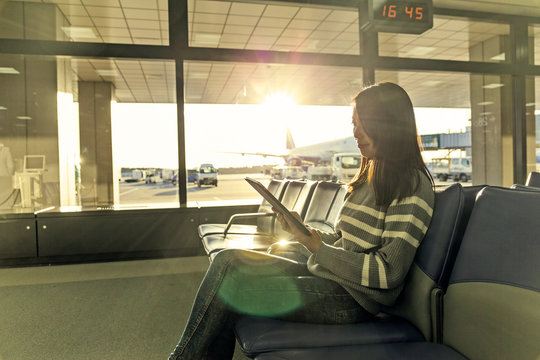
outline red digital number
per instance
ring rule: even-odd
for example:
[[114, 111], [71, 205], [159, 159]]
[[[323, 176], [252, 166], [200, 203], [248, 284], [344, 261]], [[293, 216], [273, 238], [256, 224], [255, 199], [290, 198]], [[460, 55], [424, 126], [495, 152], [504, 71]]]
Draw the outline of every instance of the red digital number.
[[390, 5], [388, 8], [388, 17], [395, 18], [397, 14], [396, 11], [396, 6], [398, 5]]
[[416, 12], [415, 10], [416, 15], [415, 19], [420, 20], [423, 18], [423, 8], [421, 7], [416, 8]]
[[408, 14], [411, 19], [412, 19], [413, 13], [414, 8], [412, 7], [408, 8], [410, 7], [405, 7], [405, 13]]

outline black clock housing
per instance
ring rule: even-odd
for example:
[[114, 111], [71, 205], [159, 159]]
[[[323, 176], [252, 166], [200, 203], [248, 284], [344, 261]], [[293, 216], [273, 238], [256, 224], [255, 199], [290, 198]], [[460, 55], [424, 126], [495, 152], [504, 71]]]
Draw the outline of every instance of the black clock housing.
[[433, 27], [433, 7], [432, 0], [366, 0], [364, 7], [360, 13], [360, 29], [366, 31], [389, 32], [403, 33], [420, 34]]

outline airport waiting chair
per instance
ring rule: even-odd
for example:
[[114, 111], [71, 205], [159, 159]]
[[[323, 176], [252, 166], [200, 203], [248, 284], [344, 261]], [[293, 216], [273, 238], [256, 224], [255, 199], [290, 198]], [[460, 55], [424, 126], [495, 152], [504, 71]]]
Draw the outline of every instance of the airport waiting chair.
[[[226, 248], [237, 248], [257, 250], [264, 250], [278, 239], [282, 239], [286, 240], [290, 238], [290, 235], [282, 230], [278, 222], [274, 221], [272, 231], [268, 234], [236, 234], [226, 233], [206, 235], [201, 239], [205, 250], [213, 259], [213, 253]], [[317, 183], [312, 181], [298, 181], [294, 180], [288, 182], [281, 201], [285, 207], [292, 211], [298, 212], [301, 216], [305, 216], [306, 210], [314, 190]]]
[[525, 185], [528, 186], [540, 188], [540, 172], [530, 172], [527, 178]]
[[465, 228], [471, 210], [466, 208], [472, 206], [477, 193], [482, 187], [469, 188], [466, 194], [461, 184], [453, 184], [441, 192], [436, 193], [435, 206], [432, 220], [425, 237], [421, 243], [411, 269], [407, 277], [404, 291], [393, 308], [386, 309], [386, 313], [378, 316], [375, 321], [346, 325], [326, 325], [286, 322], [281, 320], [245, 317], [240, 318], [236, 326], [237, 340], [246, 356], [253, 357], [268, 352], [290, 349], [349, 346], [361, 344], [427, 341], [440, 339], [440, 299], [448, 279], [453, 260]]
[[485, 187], [478, 195], [451, 273], [448, 287], [443, 299], [443, 333], [442, 344], [427, 342], [358, 345], [352, 346], [298, 348], [261, 354], [255, 358], [259, 360], [288, 359], [302, 360], [337, 359], [343, 360], [362, 359], [397, 359], [410, 360], [425, 359], [472, 360], [495, 359], [537, 359], [540, 352], [540, 278], [538, 270], [540, 255], [540, 223], [536, 218], [540, 211], [540, 193], [493, 187]]
[[532, 186], [518, 184], [514, 184], [509, 187], [512, 189], [526, 191], [531, 191], [540, 192], [540, 187], [536, 187]]
[[[211, 234], [224, 234], [226, 230], [231, 234], [248, 234], [271, 233], [273, 228], [275, 217], [270, 205], [264, 198], [256, 213], [249, 213], [235, 214], [231, 216], [227, 224], [218, 224], [214, 223], [202, 224], [198, 226], [198, 232], [201, 239], [205, 236]], [[281, 200], [281, 198], [287, 185], [287, 181], [272, 179], [267, 187], [270, 192], [277, 198]], [[257, 225], [237, 224], [240, 222], [257, 218]]]
[[[316, 229], [327, 232], [333, 232], [336, 219], [339, 212], [344, 202], [347, 192], [347, 188], [343, 185], [336, 182], [323, 181], [318, 183], [310, 202], [304, 219], [304, 223]], [[267, 250], [268, 253], [275, 255], [282, 256], [300, 261], [305, 261], [309, 255], [309, 250], [297, 242], [289, 242], [279, 241], [271, 245]]]

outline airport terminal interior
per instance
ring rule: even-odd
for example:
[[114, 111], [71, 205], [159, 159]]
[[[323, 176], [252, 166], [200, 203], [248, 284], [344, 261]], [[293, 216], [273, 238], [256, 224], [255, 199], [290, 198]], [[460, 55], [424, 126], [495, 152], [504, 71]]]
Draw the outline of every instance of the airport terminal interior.
[[[359, 149], [346, 147], [352, 133], [350, 100], [364, 86], [383, 81], [395, 82], [409, 92], [415, 111], [425, 161], [441, 189], [458, 182], [464, 187], [480, 185], [503, 187], [525, 183], [529, 173], [540, 171], [540, 3], [536, 0], [418, 0], [406, 2], [416, 10], [396, 15], [388, 0], [0, 0], [0, 320], [0, 360], [39, 359], [165, 359], [175, 346], [189, 314], [193, 297], [209, 263], [197, 229], [203, 223], [226, 223], [232, 214], [256, 212], [262, 200], [243, 178], [252, 176], [267, 185], [274, 179], [350, 181], [344, 157], [359, 158]], [[245, 358], [238, 350], [235, 358]]]

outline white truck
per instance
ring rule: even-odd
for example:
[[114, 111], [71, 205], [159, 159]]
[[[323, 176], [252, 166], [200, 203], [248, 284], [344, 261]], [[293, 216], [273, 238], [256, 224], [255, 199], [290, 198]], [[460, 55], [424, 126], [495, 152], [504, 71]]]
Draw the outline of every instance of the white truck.
[[466, 182], [472, 178], [472, 165], [470, 157], [453, 158], [449, 157], [437, 158], [432, 159], [428, 167], [433, 177], [441, 181], [445, 181], [449, 179], [456, 181]]
[[307, 169], [307, 178], [311, 180], [331, 180], [346, 183], [350, 182], [357, 172], [360, 166], [362, 157], [360, 153], [337, 153], [333, 155], [330, 165], [322, 165], [312, 166]]
[[144, 181], [147, 175], [147, 174], [146, 170], [138, 169], [133, 169], [130, 171], [122, 171], [122, 175], [123, 179], [126, 183]]
[[197, 172], [195, 181], [200, 188], [203, 185], [213, 185], [217, 187], [218, 183], [217, 174], [217, 169], [211, 163], [205, 163], [200, 165]]
[[332, 175], [331, 179], [334, 181], [337, 181], [345, 183], [349, 183], [356, 174], [357, 173], [361, 163], [362, 155], [359, 153], [337, 153], [333, 155], [332, 164]]
[[306, 179], [307, 177], [306, 172], [299, 166], [277, 166], [271, 169], [271, 174], [272, 178], [277, 179]]

